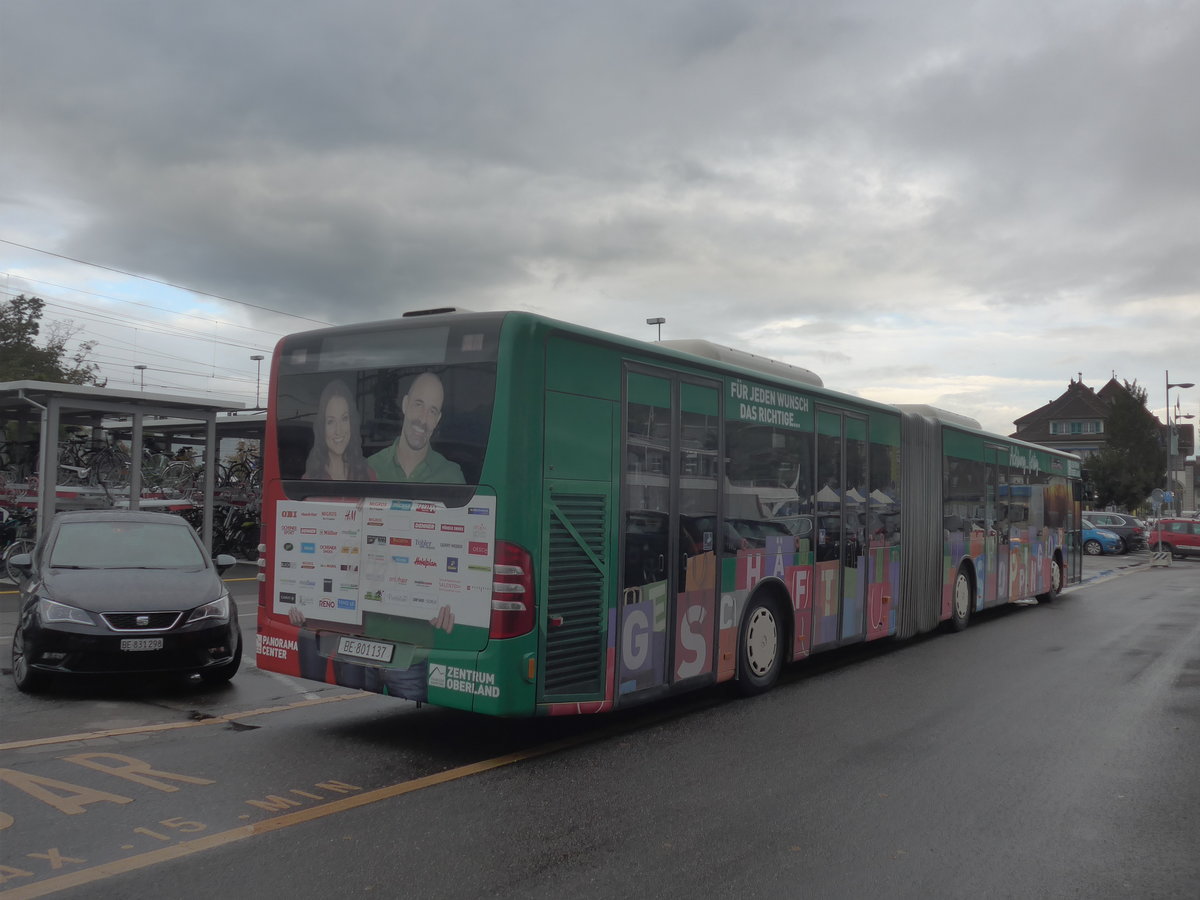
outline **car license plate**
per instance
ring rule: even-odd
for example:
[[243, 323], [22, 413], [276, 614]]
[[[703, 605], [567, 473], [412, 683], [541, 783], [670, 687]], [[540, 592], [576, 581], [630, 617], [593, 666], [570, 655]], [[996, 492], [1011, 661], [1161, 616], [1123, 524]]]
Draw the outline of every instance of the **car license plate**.
[[338, 654], [380, 662], [391, 662], [394, 652], [394, 645], [386, 643], [342, 636], [339, 641], [338, 648]]
[[148, 651], [161, 650], [164, 645], [162, 636], [155, 638], [129, 639], [121, 639], [120, 644], [120, 650], [125, 651]]

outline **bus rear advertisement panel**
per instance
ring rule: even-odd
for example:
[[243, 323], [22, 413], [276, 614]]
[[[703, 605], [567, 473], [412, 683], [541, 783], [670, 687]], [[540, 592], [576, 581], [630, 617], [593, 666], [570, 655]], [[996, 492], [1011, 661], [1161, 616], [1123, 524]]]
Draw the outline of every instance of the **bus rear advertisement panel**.
[[747, 694], [770, 689], [784, 663], [845, 644], [965, 625], [973, 612], [1004, 603], [1049, 599], [1078, 575], [1078, 459], [973, 429], [963, 417], [895, 408], [842, 395], [766, 366], [760, 371], [574, 327], [525, 313], [447, 313], [375, 325], [331, 329], [284, 338], [275, 359], [264, 458], [264, 582], [260, 593], [259, 666], [286, 674], [494, 715], [597, 713], [732, 679]]

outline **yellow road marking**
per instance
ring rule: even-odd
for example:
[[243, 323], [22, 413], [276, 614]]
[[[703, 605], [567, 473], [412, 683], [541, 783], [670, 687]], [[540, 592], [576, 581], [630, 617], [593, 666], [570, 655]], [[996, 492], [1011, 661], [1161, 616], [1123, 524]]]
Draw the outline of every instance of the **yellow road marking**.
[[6, 900], [27, 900], [162, 863], [350, 810], [551, 753], [595, 739], [596, 734], [583, 734], [412, 780], [403, 782], [225, 831], [186, 841], [168, 847], [51, 878], [35, 883], [0, 892]]
[[369, 692], [359, 691], [347, 694], [301, 701], [281, 706], [256, 709], [244, 712], [232, 713], [205, 719], [106, 730], [11, 742], [0, 744], [0, 751], [107, 738], [123, 735], [162, 732], [173, 730], [227, 723], [245, 718], [347, 700], [359, 699], [376, 695]]

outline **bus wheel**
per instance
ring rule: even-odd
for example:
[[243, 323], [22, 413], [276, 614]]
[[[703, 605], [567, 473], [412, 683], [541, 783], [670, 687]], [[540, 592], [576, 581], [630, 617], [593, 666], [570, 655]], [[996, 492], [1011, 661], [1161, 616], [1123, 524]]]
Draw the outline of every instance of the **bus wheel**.
[[765, 595], [752, 599], [742, 623], [739, 647], [738, 686], [741, 693], [747, 696], [755, 695], [769, 690], [778, 679], [783, 664], [784, 650], [783, 620], [773, 599]]
[[973, 603], [973, 593], [972, 582], [965, 568], [959, 568], [954, 584], [952, 614], [946, 625], [948, 630], [955, 632], [963, 631], [968, 624]]
[[1041, 602], [1052, 602], [1061, 592], [1063, 585], [1064, 574], [1060, 558], [1056, 555], [1052, 558], [1051, 569], [1051, 580], [1050, 589], [1048, 592], [1036, 595], [1036, 599]]

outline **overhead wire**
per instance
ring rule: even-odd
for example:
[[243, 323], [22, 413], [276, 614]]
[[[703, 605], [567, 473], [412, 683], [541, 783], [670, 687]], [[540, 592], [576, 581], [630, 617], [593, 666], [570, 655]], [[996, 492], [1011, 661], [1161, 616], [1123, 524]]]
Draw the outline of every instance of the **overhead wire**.
[[247, 302], [178, 284], [131, 272], [114, 267], [81, 259], [52, 251], [24, 244], [0, 237], [1, 243], [76, 263], [89, 266], [168, 287], [270, 313], [298, 319], [327, 327], [332, 323]]

